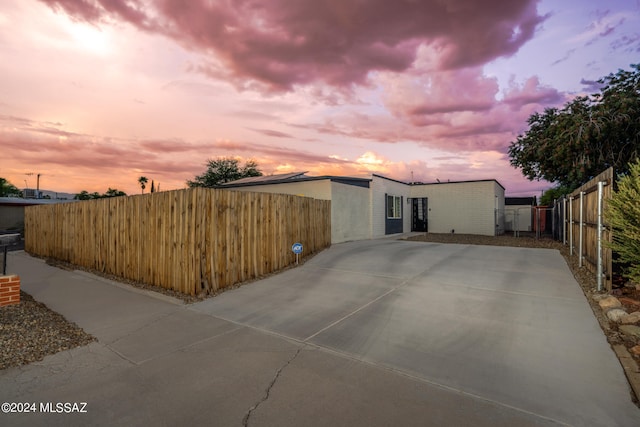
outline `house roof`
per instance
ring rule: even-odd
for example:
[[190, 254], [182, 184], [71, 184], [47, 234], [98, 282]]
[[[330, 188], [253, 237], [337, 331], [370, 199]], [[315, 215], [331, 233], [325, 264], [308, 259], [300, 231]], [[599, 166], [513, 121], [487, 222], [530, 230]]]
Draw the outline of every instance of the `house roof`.
[[500, 186], [500, 187], [504, 189], [506, 188], [495, 179], [466, 180], [458, 181], [451, 181], [430, 183], [418, 182], [411, 182], [411, 183], [390, 178], [379, 174], [373, 173], [372, 176], [378, 177], [384, 179], [408, 185], [416, 186], [419, 185], [434, 185], [457, 184], [463, 183], [484, 182], [494, 182]]
[[53, 199], [29, 199], [13, 197], [0, 197], [0, 205], [5, 206], [27, 206], [49, 204], [53, 204], [70, 202], [74, 202], [77, 200]]
[[505, 197], [505, 205], [508, 206], [522, 205], [535, 206], [536, 204], [536, 197], [534, 196], [532, 197]]
[[278, 184], [296, 182], [302, 182], [323, 180], [327, 180], [344, 184], [368, 188], [371, 179], [367, 178], [362, 178], [338, 176], [309, 176], [303, 175], [307, 172], [298, 172], [296, 173], [284, 174], [256, 177], [245, 178], [220, 185], [218, 188], [229, 188], [253, 186], [263, 185]]
[[301, 172], [296, 172], [285, 174], [270, 175], [266, 176], [247, 177], [221, 184], [221, 186], [232, 186], [250, 184], [263, 184], [283, 181], [287, 180], [291, 180], [303, 176], [308, 172], [305, 171]]

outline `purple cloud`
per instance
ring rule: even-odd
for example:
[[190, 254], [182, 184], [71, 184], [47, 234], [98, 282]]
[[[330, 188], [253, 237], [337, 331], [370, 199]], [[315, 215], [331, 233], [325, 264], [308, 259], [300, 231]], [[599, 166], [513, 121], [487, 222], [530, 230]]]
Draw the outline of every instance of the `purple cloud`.
[[204, 73], [242, 82], [258, 82], [271, 90], [289, 90], [298, 85], [323, 82], [336, 87], [348, 87], [353, 84], [363, 84], [371, 71], [405, 71], [413, 64], [420, 46], [437, 45], [442, 53], [435, 66], [441, 69], [455, 69], [482, 64], [498, 57], [512, 55], [525, 43], [532, 38], [537, 26], [547, 18], [538, 14], [536, 7], [539, 0], [515, 0], [507, 2], [500, 0], [446, 2], [435, 0], [390, 2], [386, 0], [344, 0], [340, 1], [290, 0], [248, 1], [160, 0], [151, 4], [138, 0], [40, 0], [57, 10], [63, 10], [74, 18], [98, 24], [109, 18], [126, 22], [142, 30], [164, 34], [191, 50], [201, 53], [205, 59], [199, 68]]

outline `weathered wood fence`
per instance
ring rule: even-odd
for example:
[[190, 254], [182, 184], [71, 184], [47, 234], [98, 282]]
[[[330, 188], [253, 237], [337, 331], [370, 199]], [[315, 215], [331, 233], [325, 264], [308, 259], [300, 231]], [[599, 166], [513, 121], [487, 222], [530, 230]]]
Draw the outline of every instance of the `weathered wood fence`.
[[612, 251], [604, 242], [611, 242], [612, 234], [606, 222], [603, 212], [613, 192], [614, 174], [613, 168], [609, 168], [585, 184], [574, 191], [565, 199], [560, 201], [563, 205], [564, 227], [564, 242], [569, 246], [571, 255], [578, 257], [580, 266], [584, 266], [596, 275], [599, 285], [611, 292], [612, 280]]
[[276, 271], [296, 261], [290, 247], [296, 242], [303, 243], [305, 256], [331, 245], [330, 201], [281, 194], [253, 193], [214, 189], [194, 188], [125, 197], [118, 197], [63, 204], [32, 206], [25, 209], [25, 250], [34, 255], [53, 258], [116, 276], [189, 294], [211, 293], [222, 288]]

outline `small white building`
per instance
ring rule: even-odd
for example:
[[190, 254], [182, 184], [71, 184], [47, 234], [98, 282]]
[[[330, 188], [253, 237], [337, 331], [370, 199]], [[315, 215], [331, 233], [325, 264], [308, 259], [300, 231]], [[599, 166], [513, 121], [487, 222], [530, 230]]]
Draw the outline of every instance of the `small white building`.
[[505, 197], [505, 209], [504, 213], [505, 223], [505, 231], [509, 232], [514, 231], [530, 232], [534, 230], [533, 224], [534, 216], [533, 212], [536, 205], [536, 197]]
[[495, 180], [484, 180], [423, 184], [407, 183], [375, 174], [365, 178], [330, 176], [309, 177], [302, 172], [288, 174], [247, 178], [224, 184], [220, 188], [241, 191], [264, 192], [298, 195], [331, 201], [332, 243], [383, 237], [389, 235], [415, 231], [488, 235], [495, 235], [504, 233], [504, 188]]

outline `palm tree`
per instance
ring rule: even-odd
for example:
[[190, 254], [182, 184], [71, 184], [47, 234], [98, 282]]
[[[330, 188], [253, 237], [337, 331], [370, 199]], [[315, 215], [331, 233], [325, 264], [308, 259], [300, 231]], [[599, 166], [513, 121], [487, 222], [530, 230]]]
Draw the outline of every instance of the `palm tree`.
[[138, 181], [140, 185], [142, 190], [142, 194], [144, 194], [144, 190], [146, 187], [147, 181], [148, 183], [148, 178], [144, 177], [146, 176], [141, 176], [138, 180]]

